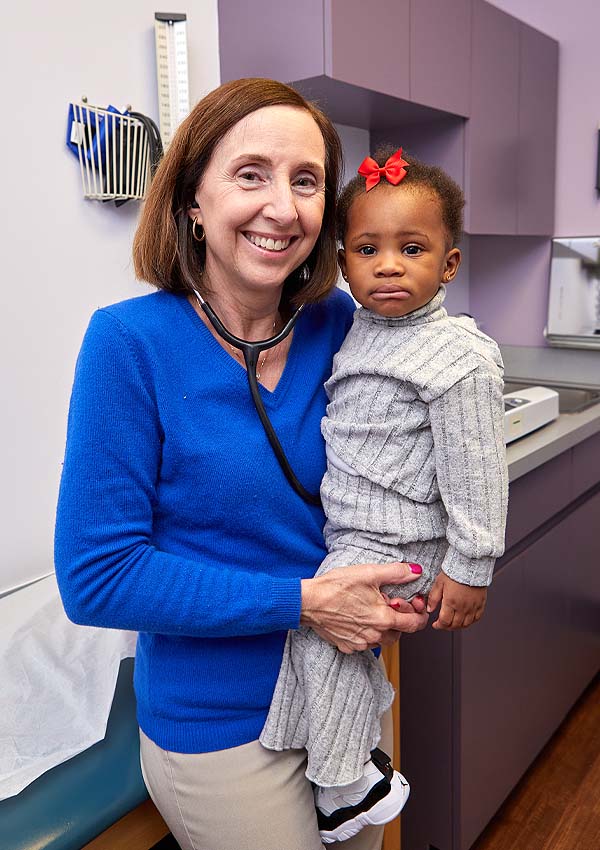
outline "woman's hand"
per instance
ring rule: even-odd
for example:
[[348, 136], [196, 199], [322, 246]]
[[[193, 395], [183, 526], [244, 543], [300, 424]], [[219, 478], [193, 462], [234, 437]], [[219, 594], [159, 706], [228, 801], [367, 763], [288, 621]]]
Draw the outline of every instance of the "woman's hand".
[[301, 624], [309, 626], [324, 639], [346, 654], [396, 642], [402, 632], [415, 632], [425, 627], [428, 617], [423, 600], [416, 599], [411, 603], [401, 600], [393, 599], [394, 608], [387, 602], [380, 590], [381, 586], [391, 584], [406, 584], [418, 578], [418, 566], [405, 563], [392, 563], [383, 565], [365, 564], [334, 569], [324, 575], [302, 581], [302, 597]]

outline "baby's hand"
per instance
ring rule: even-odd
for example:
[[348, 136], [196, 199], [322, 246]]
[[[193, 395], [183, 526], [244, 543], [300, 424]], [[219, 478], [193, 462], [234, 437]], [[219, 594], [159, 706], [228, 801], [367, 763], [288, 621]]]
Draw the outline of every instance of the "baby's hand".
[[441, 600], [441, 608], [438, 618], [433, 624], [433, 628], [444, 630], [455, 630], [468, 627], [481, 618], [485, 607], [487, 594], [487, 587], [472, 587], [458, 583], [440, 571], [429, 594], [427, 609], [428, 613], [434, 612]]

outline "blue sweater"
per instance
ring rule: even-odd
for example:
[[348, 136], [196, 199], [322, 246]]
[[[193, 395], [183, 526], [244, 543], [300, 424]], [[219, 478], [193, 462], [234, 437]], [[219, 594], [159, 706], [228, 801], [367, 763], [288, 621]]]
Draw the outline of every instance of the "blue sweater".
[[[158, 292], [102, 309], [92, 317], [76, 367], [58, 508], [55, 547], [56, 572], [66, 612], [76, 623], [139, 631], [135, 675], [139, 725], [160, 747], [179, 752], [206, 752], [236, 746], [257, 738], [263, 726], [278, 673], [286, 632], [299, 626], [302, 578], [311, 577], [325, 555], [322, 509], [307, 505], [292, 489], [279, 468], [252, 403], [244, 370], [216, 341], [184, 296]], [[285, 370], [274, 392], [261, 388], [264, 403], [296, 475], [311, 492], [318, 492], [326, 461], [319, 425], [328, 401], [322, 385], [330, 375], [333, 357], [350, 326], [354, 307], [346, 294], [336, 291], [324, 303], [306, 308], [296, 326]]]

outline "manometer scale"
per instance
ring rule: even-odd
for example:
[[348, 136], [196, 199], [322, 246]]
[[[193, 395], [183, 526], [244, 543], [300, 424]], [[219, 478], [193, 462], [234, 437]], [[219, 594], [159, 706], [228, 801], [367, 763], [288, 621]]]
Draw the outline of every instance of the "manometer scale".
[[189, 95], [187, 41], [187, 20], [185, 14], [157, 12], [155, 16], [155, 39], [160, 131], [164, 149], [167, 148], [177, 127], [190, 112]]

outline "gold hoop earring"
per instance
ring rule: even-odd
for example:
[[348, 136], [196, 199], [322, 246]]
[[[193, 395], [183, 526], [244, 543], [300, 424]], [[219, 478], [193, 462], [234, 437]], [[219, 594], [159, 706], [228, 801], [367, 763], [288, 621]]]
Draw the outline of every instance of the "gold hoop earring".
[[202, 236], [198, 237], [196, 232], [196, 228], [198, 225], [198, 217], [196, 216], [193, 220], [192, 231], [192, 235], [195, 241], [199, 242], [203, 242], [205, 239], [205, 232], [201, 223], [199, 226], [202, 230]]

